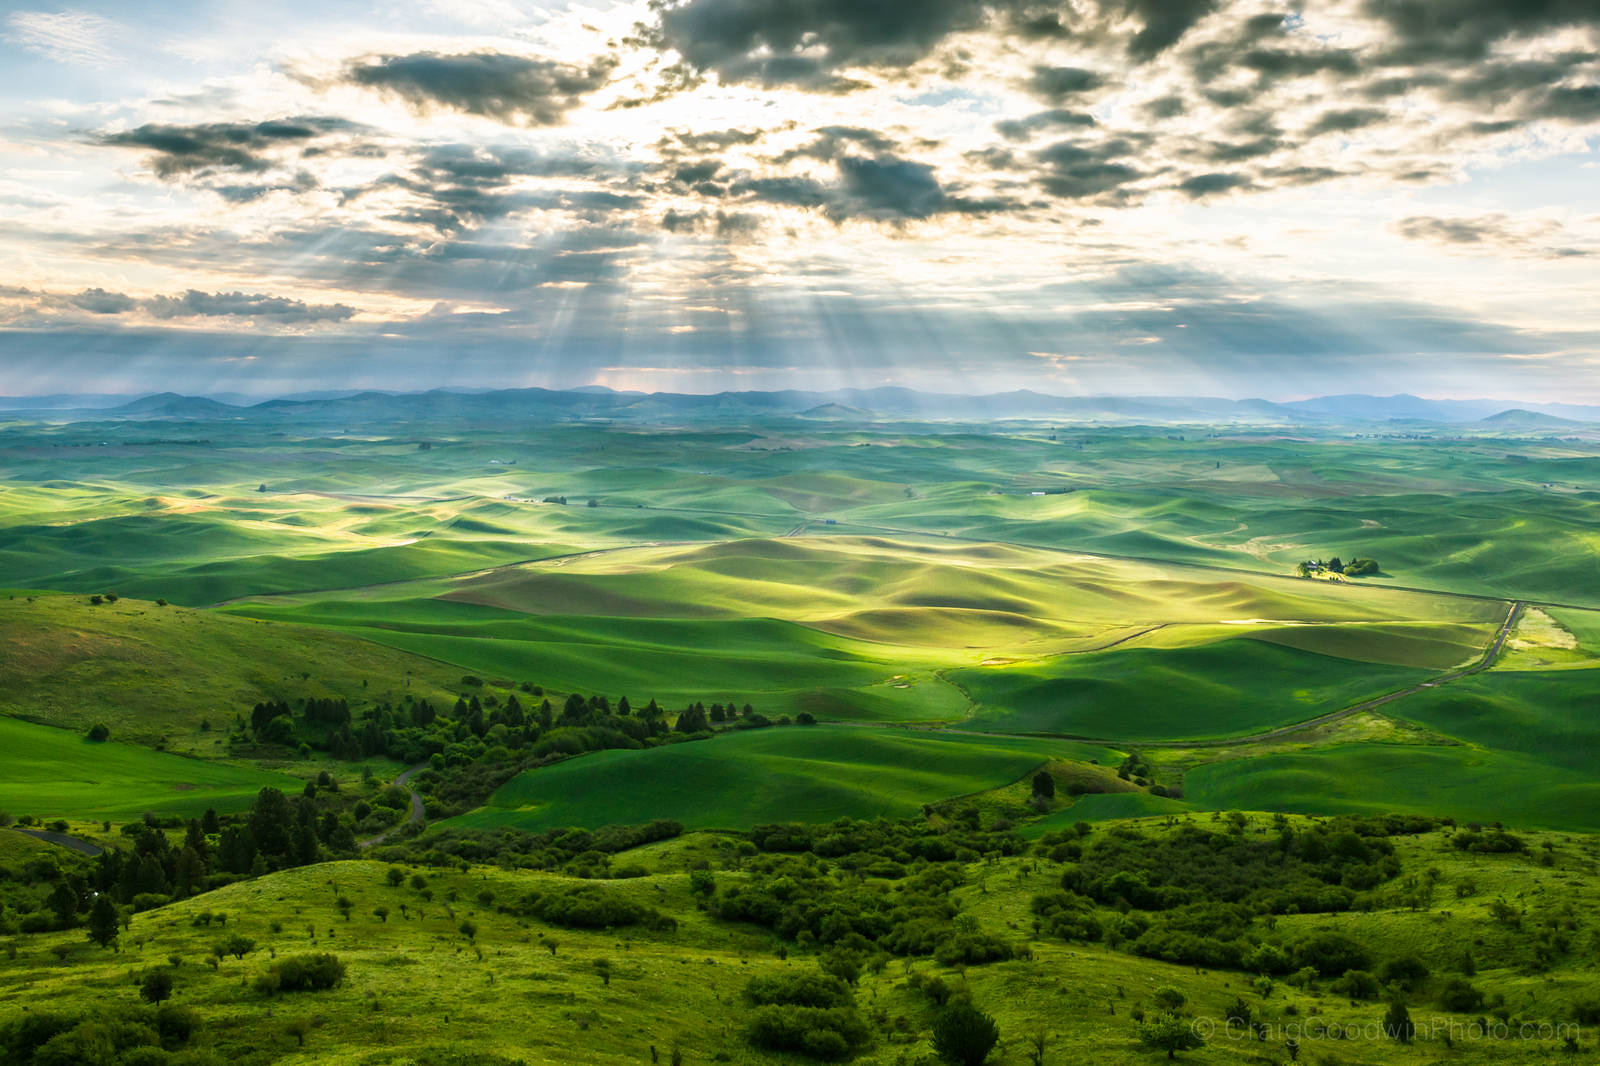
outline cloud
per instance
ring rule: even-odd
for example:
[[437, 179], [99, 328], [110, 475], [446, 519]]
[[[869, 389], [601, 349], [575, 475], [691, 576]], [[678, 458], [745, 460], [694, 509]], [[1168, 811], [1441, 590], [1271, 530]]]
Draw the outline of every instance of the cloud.
[[1101, 87], [1107, 81], [1103, 75], [1095, 71], [1077, 67], [1057, 66], [1036, 66], [1031, 76], [1026, 83], [1026, 88], [1034, 95], [1049, 102], [1059, 104]]
[[714, 72], [723, 83], [799, 88], [823, 92], [848, 92], [866, 85], [853, 72], [904, 70], [928, 58], [952, 36], [982, 29], [1019, 32], [1025, 37], [1074, 39], [1087, 45], [1118, 37], [1133, 60], [1147, 62], [1177, 43], [1196, 23], [1216, 8], [1219, 0], [1104, 0], [1081, 7], [1058, 7], [1035, 0], [684, 0], [662, 6], [649, 41], [679, 54], [693, 69]]
[[1438, 59], [1477, 60], [1485, 58], [1493, 46], [1509, 39], [1529, 37], [1562, 28], [1600, 25], [1600, 12], [1591, 0], [1364, 0], [1364, 12], [1385, 24], [1392, 33], [1388, 61], [1412, 63]]
[[1434, 244], [1455, 251], [1480, 252], [1552, 259], [1567, 259], [1595, 254], [1595, 250], [1572, 242], [1563, 225], [1550, 219], [1515, 219], [1503, 213], [1475, 216], [1440, 217], [1434, 216], [1409, 216], [1394, 223], [1393, 229], [1406, 239]]
[[[411, 201], [387, 216], [390, 220], [425, 226], [443, 233], [454, 233], [523, 212], [537, 210], [603, 214], [637, 208], [644, 203], [643, 195], [627, 186], [633, 170], [612, 159], [563, 151], [545, 152], [517, 146], [483, 146], [461, 143], [431, 145], [418, 153], [407, 169], [343, 192], [347, 203], [380, 191], [401, 190], [412, 195]], [[553, 187], [546, 181], [536, 188], [523, 185], [526, 179], [572, 179], [572, 187]]]
[[1083, 112], [1057, 108], [1035, 113], [1019, 120], [1005, 120], [995, 123], [995, 129], [1003, 137], [1011, 141], [1026, 141], [1042, 131], [1091, 127], [1098, 125], [1093, 116]]
[[424, 51], [405, 55], [384, 55], [348, 64], [343, 77], [350, 83], [395, 94], [418, 110], [441, 107], [494, 119], [503, 123], [553, 127], [564, 123], [567, 113], [580, 105], [584, 96], [606, 85], [617, 62], [615, 56], [600, 56], [581, 66], [550, 59], [491, 52], [444, 54]]
[[14, 12], [6, 20], [6, 39], [33, 53], [60, 63], [90, 66], [104, 66], [113, 62], [117, 56], [111, 44], [120, 29], [115, 23], [96, 15], [80, 12], [69, 11], [57, 13], [37, 12]]
[[237, 318], [282, 325], [346, 321], [358, 312], [346, 304], [311, 304], [298, 299], [244, 292], [207, 292], [191, 289], [175, 295], [163, 295], [141, 298], [96, 287], [66, 294], [13, 288], [0, 289], [0, 298], [17, 299], [38, 309], [51, 312], [82, 311], [94, 316], [113, 316], [142, 313], [158, 320], [224, 318]]
[[283, 324], [299, 322], [343, 321], [355, 316], [355, 308], [342, 304], [309, 304], [301, 300], [240, 292], [208, 293], [191, 289], [177, 296], [158, 296], [140, 302], [140, 307], [160, 319], [195, 317], [232, 317], [264, 319]]
[[159, 177], [165, 178], [221, 170], [260, 172], [275, 166], [270, 150], [308, 145], [313, 140], [334, 133], [354, 132], [364, 127], [336, 117], [309, 116], [252, 123], [224, 122], [187, 125], [146, 124], [127, 131], [99, 135], [95, 142], [107, 146], [150, 150], [150, 166]]
[[1140, 195], [1131, 187], [1148, 175], [1136, 166], [1129, 158], [1136, 154], [1136, 148], [1128, 141], [1120, 138], [1102, 141], [1062, 140], [1032, 154], [1032, 159], [1036, 166], [1034, 178], [1038, 185], [1050, 195], [1069, 200], [1093, 200], [1110, 203], [1132, 201]]

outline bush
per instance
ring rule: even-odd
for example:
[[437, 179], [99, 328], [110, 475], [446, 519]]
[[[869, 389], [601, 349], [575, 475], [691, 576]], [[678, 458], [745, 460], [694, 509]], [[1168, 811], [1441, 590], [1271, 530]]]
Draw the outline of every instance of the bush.
[[335, 956], [328, 953], [286, 957], [280, 960], [256, 980], [256, 990], [265, 993], [326, 990], [338, 986], [345, 974], [345, 965]]
[[935, 951], [935, 960], [943, 966], [976, 965], [1009, 959], [1015, 956], [1013, 948], [1004, 941], [990, 934], [979, 932], [963, 932], [944, 940]]
[[1375, 999], [1382, 989], [1378, 978], [1368, 971], [1352, 969], [1345, 972], [1343, 976], [1333, 983], [1332, 988], [1335, 993], [1351, 999]]
[[1463, 978], [1455, 977], [1445, 982], [1438, 992], [1438, 1004], [1441, 1009], [1455, 1013], [1471, 1013], [1481, 1009], [1484, 1002], [1483, 993]]
[[940, 1058], [953, 1066], [980, 1066], [999, 1039], [999, 1030], [993, 1019], [966, 1001], [956, 1001], [942, 1009], [936, 1017], [933, 1028], [933, 1046]]
[[104, 742], [109, 739], [110, 733], [109, 727], [102, 723], [97, 723], [88, 730], [87, 736], [90, 741], [97, 742]]
[[754, 1006], [789, 1005], [822, 1008], [845, 1007], [853, 1005], [853, 996], [846, 983], [836, 977], [821, 973], [801, 971], [756, 977], [749, 982], [744, 991], [744, 998]]
[[1341, 975], [1349, 970], [1363, 969], [1368, 964], [1367, 954], [1360, 944], [1348, 937], [1337, 933], [1320, 933], [1300, 942], [1294, 946], [1294, 961], [1297, 967], [1310, 967], [1316, 969], [1321, 976], [1328, 977]]
[[867, 1045], [870, 1035], [868, 1027], [853, 1008], [822, 1008], [773, 1004], [756, 1008], [746, 1026], [745, 1037], [752, 1045], [769, 1051], [794, 1052], [827, 1061], [843, 1059]]
[[628, 899], [616, 892], [592, 886], [583, 886], [578, 888], [541, 892], [531, 892], [523, 896], [514, 909], [518, 913], [536, 917], [545, 922], [570, 928], [602, 929], [641, 924], [662, 925], [669, 921], [657, 911]]

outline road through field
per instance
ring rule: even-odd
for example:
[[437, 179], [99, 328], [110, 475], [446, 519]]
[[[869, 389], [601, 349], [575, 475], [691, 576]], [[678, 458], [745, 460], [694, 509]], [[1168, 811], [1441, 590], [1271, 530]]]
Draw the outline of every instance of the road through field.
[[410, 799], [410, 809], [408, 817], [403, 821], [375, 836], [358, 842], [358, 848], [366, 849], [381, 843], [406, 825], [413, 824], [420, 824], [424, 818], [425, 811], [422, 799], [415, 791], [410, 788], [409, 781], [414, 774], [427, 767], [429, 763], [419, 763], [403, 771], [393, 782], [395, 786], [405, 789]]
[[1005, 733], [963, 730], [953, 726], [898, 726], [893, 723], [852, 722], [838, 724], [866, 728], [911, 728], [979, 736], [1026, 736], [1068, 740], [1111, 747], [1126, 746], [1185, 749], [1244, 745], [1282, 738], [1388, 704], [1402, 698], [1482, 672], [1494, 664], [1526, 604], [1522, 601], [1514, 601], [1494, 639], [1480, 658], [1471, 665], [1450, 671], [1423, 682], [1351, 705], [1307, 720], [1255, 734], [1223, 738], [1169, 741], [1141, 741], [1135, 746], [1122, 739], [1063, 733]]

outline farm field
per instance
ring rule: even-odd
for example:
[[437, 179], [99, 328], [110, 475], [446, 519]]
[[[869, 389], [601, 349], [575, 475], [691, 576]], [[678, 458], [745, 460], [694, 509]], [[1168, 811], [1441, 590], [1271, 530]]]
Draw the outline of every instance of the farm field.
[[300, 783], [298, 778], [174, 755], [115, 741], [96, 743], [77, 733], [0, 716], [0, 750], [5, 751], [5, 773], [0, 778], [0, 807], [17, 815], [30, 814], [43, 819], [134, 820], [149, 812], [164, 816], [179, 812], [193, 817], [208, 807], [231, 812], [246, 808], [263, 787], [293, 788]]
[[[48, 891], [12, 875], [48, 869], [89, 889], [101, 868], [0, 825], [0, 963], [0, 1040], [10, 1007], [48, 993], [71, 1010], [135, 1002], [128, 975], [162, 971], [203, 1021], [202, 1048], [243, 1065], [284, 1061], [443, 1066], [650, 1061], [793, 1062], [747, 1040], [746, 983], [860, 951], [856, 1003], [886, 1012], [857, 1062], [923, 1062], [933, 1007], [910, 973], [959, 982], [1002, 1026], [999, 1062], [1028, 1062], [1027, 1038], [1041, 1024], [1062, 1061], [1150, 1062], [1133, 1018], [1163, 985], [1182, 990], [1190, 1016], [1224, 1015], [1244, 995], [1260, 1017], [1369, 1020], [1382, 1005], [1322, 978], [1163, 957], [1110, 903], [1094, 904], [1109, 938], [1057, 938], [1030, 902], [1061, 887], [1072, 849], [1137, 833], [1228, 832], [1244, 810], [1246, 842], [1356, 814], [1381, 817], [1404, 874], [1354, 873], [1374, 895], [1346, 912], [1282, 913], [1250, 934], [1285, 945], [1338, 929], [1384, 959], [1415, 952], [1433, 973], [1410, 996], [1417, 1021], [1452, 1015], [1435, 1001], [1460, 962], [1437, 947], [1437, 924], [1487, 945], [1473, 981], [1516, 1017], [1558, 1021], [1588, 1008], [1587, 917], [1542, 973], [1502, 938], [1492, 899], [1518, 898], [1529, 930], [1549, 928], [1558, 897], [1589, 908], [1600, 821], [1594, 712], [1600, 693], [1591, 443], [1500, 439], [1387, 441], [1095, 427], [765, 424], [722, 430], [564, 424], [488, 429], [445, 420], [281, 431], [241, 424], [136, 429], [120, 423], [0, 426], [0, 746], [22, 755], [0, 782], [0, 821], [65, 822], [132, 868], [106, 885], [129, 922], [114, 955], [51, 915]], [[856, 893], [938, 890], [968, 928], [1011, 945], [1011, 956], [972, 964], [792, 938], [757, 923], [720, 918], [714, 901], [792, 860], [807, 893], [830, 879]], [[595, 890], [673, 919], [591, 929], [547, 921], [536, 897]], [[335, 953], [347, 968], [337, 988], [303, 997], [256, 991], [275, 954]], [[1547, 1061], [1560, 1040], [1454, 1046], [1451, 1061]], [[1473, 823], [1509, 825], [1525, 848], [1507, 854], [1458, 851], [1450, 835]], [[1344, 581], [1298, 578], [1297, 563], [1336, 555], [1377, 559], [1377, 573]], [[274, 851], [240, 855], [240, 837], [275, 810], [297, 819]], [[887, 832], [931, 833], [941, 844], [854, 853], [852, 841]], [[532, 1018], [459, 1054], [460, 1034], [514, 1008]], [[1408, 1054], [1381, 1042], [1339, 1047], [1343, 1065], [1386, 1066]], [[242, 959], [223, 956], [206, 911], [255, 943]], [[1238, 1061], [1239, 1048], [1219, 1038], [1183, 1055], [1198, 1063]], [[188, 826], [210, 806], [222, 815], [218, 833]]]
[[916, 817], [924, 803], [983, 791], [1017, 780], [1052, 758], [1115, 760], [1112, 751], [1064, 742], [818, 726], [799, 730], [754, 730], [707, 742], [672, 745], [652, 750], [599, 752], [518, 776], [493, 794], [482, 809], [448, 823], [471, 828], [514, 827], [533, 831], [574, 825], [590, 829], [639, 821], [643, 812], [697, 829], [746, 829], [759, 823], [788, 821], [794, 811], [805, 811], [806, 820], [824, 822], [839, 818]]

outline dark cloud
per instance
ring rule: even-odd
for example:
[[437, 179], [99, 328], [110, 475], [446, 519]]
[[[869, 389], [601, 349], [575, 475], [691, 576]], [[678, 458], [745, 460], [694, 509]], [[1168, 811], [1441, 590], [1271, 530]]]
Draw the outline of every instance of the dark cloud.
[[1458, 60], [1479, 60], [1485, 58], [1496, 44], [1511, 38], [1533, 36], [1564, 27], [1600, 25], [1600, 8], [1591, 0], [1364, 0], [1365, 12], [1387, 25], [1393, 37], [1384, 59], [1391, 63], [1415, 63], [1441, 59]]
[[317, 305], [294, 299], [238, 292], [226, 293], [208, 293], [191, 289], [177, 296], [160, 296], [138, 302], [139, 306], [158, 318], [201, 317], [245, 317], [270, 320], [282, 324], [301, 322], [340, 321], [348, 319], [356, 313], [355, 308], [342, 304]]
[[567, 112], [580, 105], [583, 96], [606, 85], [618, 60], [606, 55], [579, 66], [554, 60], [489, 52], [451, 54], [421, 52], [404, 55], [386, 55], [348, 65], [343, 78], [358, 85], [394, 93], [416, 108], [443, 107], [496, 119], [501, 122], [551, 126], [563, 123]]
[[1022, 119], [997, 122], [994, 129], [1003, 137], [1012, 141], [1026, 141], [1042, 131], [1094, 127], [1098, 122], [1088, 113], [1062, 109], [1051, 109], [1030, 115]]
[[1177, 43], [1198, 21], [1217, 8], [1219, 0], [1101, 0], [1082, 11], [1046, 0], [682, 0], [662, 7], [654, 31], [638, 39], [677, 52], [693, 69], [715, 72], [723, 82], [843, 93], [863, 85], [851, 71], [904, 69], [927, 58], [951, 35], [983, 28], [1006, 30], [1034, 38], [1076, 39], [1088, 44], [1118, 36], [1133, 60], [1148, 61]]
[[25, 298], [48, 310], [81, 310], [97, 316], [121, 315], [140, 310], [158, 319], [238, 317], [284, 324], [344, 321], [356, 313], [354, 308], [341, 304], [311, 304], [295, 299], [243, 292], [209, 293], [192, 289], [177, 295], [140, 298], [96, 287], [70, 294], [31, 291], [24, 289], [0, 289], [0, 295]]
[[1104, 76], [1098, 72], [1083, 68], [1060, 66], [1037, 66], [1025, 84], [1028, 91], [1046, 101], [1059, 104], [1099, 88], [1106, 83]]
[[839, 72], [860, 67], [906, 67], [924, 58], [949, 34], [982, 26], [988, 12], [980, 0], [686, 0], [660, 11], [660, 44], [676, 51], [697, 69], [716, 72], [722, 81], [772, 86], [797, 86], [826, 91], [845, 91], [860, 84]]
[[1148, 61], [1178, 42], [1192, 26], [1217, 8], [1220, 0], [1122, 0], [1121, 6], [1130, 14], [1141, 19], [1144, 25], [1128, 44], [1127, 50], [1132, 58]]
[[1565, 232], [1559, 224], [1546, 220], [1518, 223], [1501, 213], [1470, 217], [1409, 216], [1394, 223], [1394, 230], [1408, 239], [1468, 250], [1481, 250], [1552, 259], [1574, 258], [1593, 254], [1589, 250], [1572, 246], [1564, 242]]
[[125, 294], [107, 291], [101, 288], [91, 288], [68, 298], [70, 303], [76, 307], [94, 314], [120, 314], [133, 310], [139, 302]]
[[764, 221], [760, 215], [750, 212], [707, 211], [685, 212], [669, 209], [660, 220], [662, 229], [673, 234], [711, 233], [724, 240], [741, 240], [757, 236], [764, 227]]
[[[414, 195], [414, 201], [389, 216], [393, 220], [450, 234], [531, 210], [553, 210], [597, 214], [633, 209], [644, 202], [643, 194], [628, 187], [630, 170], [617, 163], [574, 154], [544, 153], [522, 148], [480, 146], [456, 143], [430, 146], [414, 159], [407, 170], [389, 175], [367, 186], [344, 191], [347, 202], [383, 189], [402, 189]], [[592, 184], [567, 189], [513, 188], [519, 178], [577, 178]]]
[[1345, 133], [1384, 123], [1390, 117], [1387, 111], [1373, 108], [1353, 108], [1334, 110], [1325, 112], [1309, 125], [1305, 131], [1305, 137], [1309, 139], [1329, 133]]
[[1062, 199], [1110, 202], [1133, 200], [1137, 194], [1127, 187], [1145, 177], [1146, 173], [1125, 160], [1136, 152], [1130, 141], [1119, 138], [1102, 142], [1063, 140], [1034, 153], [1032, 160], [1037, 168], [1034, 173], [1036, 182], [1048, 194]]
[[332, 134], [354, 132], [364, 128], [341, 118], [314, 116], [249, 123], [213, 123], [190, 125], [145, 124], [128, 131], [99, 135], [96, 142], [102, 145], [150, 150], [150, 166], [160, 178], [221, 170], [261, 172], [275, 165], [269, 153], [276, 149], [308, 145], [312, 140]]
[[1248, 176], [1239, 173], [1221, 172], [1214, 172], [1194, 176], [1184, 180], [1176, 186], [1177, 190], [1192, 199], [1199, 199], [1225, 192], [1251, 188], [1254, 184]]

